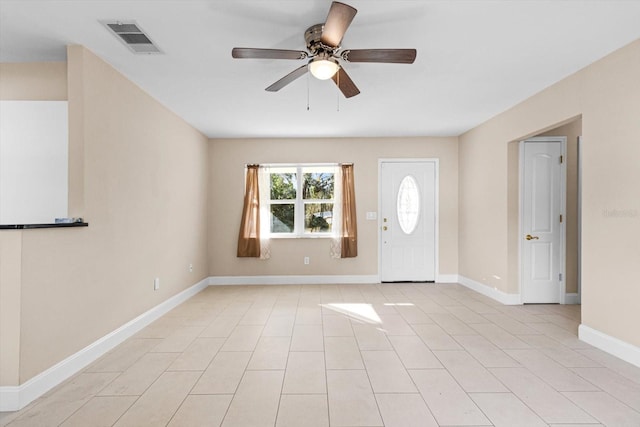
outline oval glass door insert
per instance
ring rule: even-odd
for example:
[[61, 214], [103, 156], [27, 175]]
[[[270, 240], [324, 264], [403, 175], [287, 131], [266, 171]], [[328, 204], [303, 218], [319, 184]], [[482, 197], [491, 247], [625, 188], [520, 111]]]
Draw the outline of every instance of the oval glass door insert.
[[397, 198], [397, 217], [401, 228], [404, 233], [408, 235], [414, 231], [418, 223], [420, 212], [420, 195], [416, 179], [412, 175], [407, 175], [402, 180], [399, 187]]

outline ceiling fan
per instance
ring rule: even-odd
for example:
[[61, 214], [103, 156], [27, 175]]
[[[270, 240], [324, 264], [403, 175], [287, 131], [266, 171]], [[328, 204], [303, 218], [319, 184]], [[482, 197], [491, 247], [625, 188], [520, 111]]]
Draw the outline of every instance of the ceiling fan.
[[359, 94], [359, 90], [340, 64], [340, 60], [348, 62], [397, 63], [410, 64], [414, 62], [417, 53], [415, 49], [341, 49], [340, 44], [346, 31], [357, 13], [356, 9], [346, 4], [334, 1], [331, 6], [325, 23], [317, 24], [310, 27], [305, 31], [304, 36], [308, 51], [250, 48], [232, 48], [232, 58], [255, 59], [281, 59], [300, 60], [309, 59], [308, 63], [296, 69], [268, 87], [266, 91], [275, 92], [281, 89], [309, 71], [315, 77], [322, 80], [332, 79], [346, 98], [352, 97]]

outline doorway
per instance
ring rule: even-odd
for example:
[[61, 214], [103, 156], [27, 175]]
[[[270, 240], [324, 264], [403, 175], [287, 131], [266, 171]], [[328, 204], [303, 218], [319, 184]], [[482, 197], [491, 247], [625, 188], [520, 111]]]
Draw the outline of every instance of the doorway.
[[536, 137], [520, 142], [520, 152], [521, 166], [520, 170], [521, 194], [520, 222], [521, 234], [521, 297], [523, 303], [565, 303], [566, 286], [565, 282], [566, 210], [566, 137]]
[[408, 160], [379, 160], [379, 197], [380, 209], [379, 249], [380, 281], [385, 282], [433, 282], [437, 276], [437, 216], [439, 163], [437, 159], [412, 159]]

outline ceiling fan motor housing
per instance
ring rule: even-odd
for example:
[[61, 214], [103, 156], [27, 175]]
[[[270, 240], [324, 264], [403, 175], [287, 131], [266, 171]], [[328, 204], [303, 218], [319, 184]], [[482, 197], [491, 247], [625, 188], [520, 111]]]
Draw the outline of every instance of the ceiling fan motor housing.
[[310, 27], [305, 31], [304, 36], [307, 48], [311, 53], [313, 55], [317, 55], [323, 52], [327, 52], [331, 57], [338, 48], [339, 47], [334, 47], [328, 46], [322, 43], [321, 39], [323, 32], [324, 27], [324, 23], [319, 23], [321, 24], [316, 24]]

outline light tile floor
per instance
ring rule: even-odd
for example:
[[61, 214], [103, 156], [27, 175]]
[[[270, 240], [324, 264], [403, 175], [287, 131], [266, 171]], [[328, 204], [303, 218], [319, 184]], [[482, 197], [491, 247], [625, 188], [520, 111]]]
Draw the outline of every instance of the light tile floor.
[[233, 286], [209, 287], [116, 348], [84, 370], [21, 411], [0, 414], [0, 426], [136, 426], [251, 426], [401, 426], [587, 426], [640, 427], [640, 369], [613, 357], [576, 339], [581, 306], [542, 305], [504, 306], [459, 285], [425, 284], [385, 284], [379, 285]]

